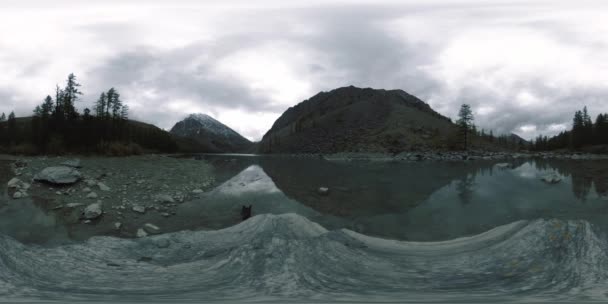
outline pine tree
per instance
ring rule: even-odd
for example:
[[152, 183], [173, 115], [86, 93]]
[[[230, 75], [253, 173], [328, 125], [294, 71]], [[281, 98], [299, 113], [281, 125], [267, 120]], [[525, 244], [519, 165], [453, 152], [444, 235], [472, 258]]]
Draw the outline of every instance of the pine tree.
[[9, 139], [9, 143], [15, 143], [18, 137], [17, 133], [16, 118], [14, 112], [12, 111], [9, 115], [8, 117], [7, 126], [8, 135]]
[[128, 114], [129, 108], [126, 104], [122, 106], [120, 117], [123, 120], [128, 120]]
[[98, 118], [105, 118], [106, 116], [107, 97], [105, 92], [102, 92], [97, 102], [96, 101], [95, 114]]
[[43, 113], [42, 109], [40, 105], [37, 105], [33, 111], [33, 113], [34, 117], [39, 118], [41, 118]]
[[106, 94], [106, 118], [109, 118], [110, 116], [110, 109], [113, 108], [113, 104], [116, 98], [115, 96], [116, 92], [117, 91], [113, 88], [111, 88]]
[[470, 131], [474, 130], [474, 126], [473, 121], [474, 119], [472, 111], [468, 104], [462, 104], [458, 115], [460, 117], [456, 122], [459, 128], [462, 138], [463, 138], [464, 150], [467, 150], [468, 148], [469, 135]]
[[66, 87], [63, 92], [64, 92], [63, 97], [63, 106], [65, 114], [67, 119], [72, 120], [76, 119], [78, 117], [78, 113], [75, 107], [75, 103], [79, 97], [77, 96], [83, 94], [77, 88], [81, 86], [76, 80], [76, 76], [72, 73], [68, 75]]
[[43, 119], [47, 119], [51, 116], [53, 111], [54, 105], [53, 101], [51, 97], [47, 95], [41, 107], [42, 114], [41, 115]]
[[6, 121], [6, 116], [4, 112], [0, 115], [0, 122], [2, 122]]
[[579, 111], [576, 111], [573, 120], [573, 122], [571, 138], [572, 145], [574, 148], [578, 148], [582, 146], [584, 142], [585, 132], [585, 124], [583, 112]]

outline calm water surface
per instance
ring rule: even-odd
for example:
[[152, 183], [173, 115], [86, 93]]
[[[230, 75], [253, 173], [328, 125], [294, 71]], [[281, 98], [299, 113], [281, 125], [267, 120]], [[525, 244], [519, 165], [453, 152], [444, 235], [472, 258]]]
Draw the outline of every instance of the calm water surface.
[[[220, 184], [199, 199], [181, 204], [175, 218], [183, 222], [187, 230], [136, 240], [97, 235], [84, 242], [70, 240], [70, 229], [51, 213], [28, 200], [8, 201], [4, 192], [0, 204], [0, 298], [11, 303], [18, 300], [131, 301], [187, 302], [214, 301], [334, 302], [338, 301], [379, 302], [427, 301], [446, 302], [590, 301], [607, 300], [608, 246], [608, 164], [603, 162], [547, 161], [512, 161], [509, 169], [502, 169], [493, 162], [431, 162], [409, 163], [339, 162], [281, 157], [203, 156], [213, 165]], [[242, 205], [252, 205], [255, 217], [239, 224], [238, 214]], [[561, 183], [549, 185], [541, 181], [541, 176], [556, 171], [562, 178]], [[0, 170], [0, 181], [6, 184], [9, 174]], [[329, 195], [318, 194], [318, 187], [329, 187]]]

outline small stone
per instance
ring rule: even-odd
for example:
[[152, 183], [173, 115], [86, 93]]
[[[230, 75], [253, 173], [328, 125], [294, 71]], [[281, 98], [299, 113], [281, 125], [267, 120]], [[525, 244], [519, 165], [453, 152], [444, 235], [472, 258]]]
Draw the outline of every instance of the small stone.
[[201, 194], [205, 192], [201, 189], [195, 189], [191, 192], [194, 194]]
[[160, 233], [160, 229], [159, 227], [155, 225], [150, 223], [146, 223], [143, 227], [143, 228], [147, 233], [152, 234], [156, 234]]
[[136, 205], [135, 204], [132, 208], [133, 211], [140, 213], [145, 213], [146, 209], [144, 206]]
[[86, 187], [82, 189], [82, 192], [87, 193], [91, 192], [92, 191], [91, 188], [87, 187]]
[[98, 183], [97, 184], [97, 185], [101, 191], [109, 191], [112, 189], [103, 183], [101, 182], [100, 182]]
[[98, 195], [94, 192], [90, 192], [86, 197], [90, 199], [97, 199], [98, 197]]
[[87, 220], [89, 219], [83, 221], [84, 224], [88, 224], [91, 223], [91, 220]]
[[142, 238], [147, 236], [148, 234], [143, 230], [145, 229], [139, 228], [136, 233], [136, 235], [138, 238]]
[[85, 205], [81, 203], [69, 203], [64, 206], [67, 208], [73, 208]]
[[85, 219], [94, 219], [99, 217], [103, 213], [101, 204], [97, 203], [94, 203], [86, 207], [83, 213]]
[[22, 198], [26, 196], [25, 193], [19, 192], [21, 191], [16, 191], [13, 195], [13, 199], [18, 199]]
[[71, 159], [73, 160], [68, 160], [61, 163], [61, 165], [76, 168], [81, 168], [81, 163], [79, 159]]
[[60, 191], [57, 191], [56, 194], [57, 195], [61, 195], [64, 194]]
[[162, 203], [175, 203], [175, 201], [171, 196], [167, 195], [158, 195], [155, 197], [155, 201]]
[[88, 187], [92, 187], [98, 184], [97, 183], [97, 182], [93, 180], [89, 179], [84, 182], [86, 183]]
[[169, 217], [171, 215], [169, 214], [170, 213], [164, 212], [160, 214], [165, 217]]
[[122, 228], [122, 223], [118, 222], [116, 222], [114, 223], [114, 227], [116, 230], [120, 230], [121, 226]]
[[325, 187], [321, 187], [318, 189], [318, 193], [321, 195], [325, 196], [329, 194], [329, 188]]

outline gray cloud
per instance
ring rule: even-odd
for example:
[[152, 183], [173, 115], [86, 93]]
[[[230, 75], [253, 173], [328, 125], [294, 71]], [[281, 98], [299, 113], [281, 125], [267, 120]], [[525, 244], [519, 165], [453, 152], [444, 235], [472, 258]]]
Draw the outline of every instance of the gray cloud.
[[[173, 10], [151, 10], [149, 19], [103, 18], [66, 25], [82, 48], [100, 49], [97, 55], [67, 62], [67, 70], [82, 69], [85, 94], [83, 106], [90, 105], [101, 91], [115, 86], [132, 106], [135, 118], [169, 128], [188, 111], [204, 111], [217, 117], [226, 111], [239, 111], [240, 115], [227, 123], [247, 136], [259, 140], [265, 129], [251, 124], [264, 114], [265, 120], [278, 116], [287, 108], [317, 93], [346, 85], [391, 89], [400, 88], [427, 101], [442, 114], [454, 118], [461, 103], [470, 103], [476, 111], [477, 124], [496, 133], [514, 132], [527, 137], [556, 133], [555, 125], [568, 125], [574, 111], [587, 104], [593, 114], [608, 111], [608, 104], [603, 102], [608, 88], [592, 76], [602, 70], [595, 65], [603, 59], [584, 60], [603, 53], [607, 46], [585, 30], [597, 17], [582, 18], [598, 12], [591, 7], [578, 12], [563, 4], [538, 2], [533, 6], [519, 0], [489, 5], [482, 2], [433, 1], [423, 4], [408, 2], [377, 5], [311, 4], [291, 5], [287, 8], [276, 2], [266, 1], [263, 8], [225, 10], [198, 16], [206, 6], [193, 1], [182, 3]], [[0, 111], [14, 108], [27, 115], [40, 98], [24, 95], [28, 88], [0, 87]], [[16, 68], [23, 77], [58, 74], [52, 58], [25, 58]], [[550, 44], [543, 52], [564, 52], [553, 62], [535, 63], [543, 54], [527, 59], [519, 50], [529, 48], [532, 55], [544, 44]], [[469, 52], [488, 47], [487, 37], [514, 41], [513, 45], [490, 48], [473, 56]], [[281, 63], [273, 75], [255, 63], [260, 59]], [[460, 40], [477, 36], [461, 51], [453, 48], [463, 46]], [[533, 100], [528, 103], [521, 102], [521, 94], [529, 94]], [[0, 65], [17, 55], [3, 57], [0, 49]], [[154, 2], [154, 7], [167, 7], [167, 2]], [[12, 47], [2, 41], [4, 53]], [[521, 33], [532, 36], [520, 42]], [[120, 5], [124, 15], [129, 17], [129, 11]], [[81, 50], [77, 56], [89, 56]], [[250, 5], [241, 1], [237, 7]], [[263, 121], [268, 128], [273, 121]], [[49, 79], [51, 84], [62, 79]], [[111, 9], [117, 2], [105, 7]]]

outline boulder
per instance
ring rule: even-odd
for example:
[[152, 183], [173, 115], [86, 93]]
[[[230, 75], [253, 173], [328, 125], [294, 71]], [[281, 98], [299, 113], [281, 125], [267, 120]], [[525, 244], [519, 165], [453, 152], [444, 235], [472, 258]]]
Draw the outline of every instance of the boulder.
[[83, 214], [84, 218], [89, 220], [98, 218], [103, 213], [101, 204], [99, 203], [94, 203], [89, 205], [84, 209]]
[[33, 177], [35, 181], [51, 183], [52, 184], [62, 185], [73, 184], [79, 181], [82, 177], [81, 173], [77, 170], [73, 168], [65, 166], [58, 166], [54, 167], [48, 167], [44, 169]]
[[18, 178], [12, 178], [7, 184], [8, 188], [15, 189], [20, 189], [25, 190], [29, 189], [30, 185], [29, 184], [22, 181]]
[[61, 165], [74, 168], [81, 168], [81, 163], [79, 159], [74, 159], [70, 160], [67, 160], [61, 163]]

